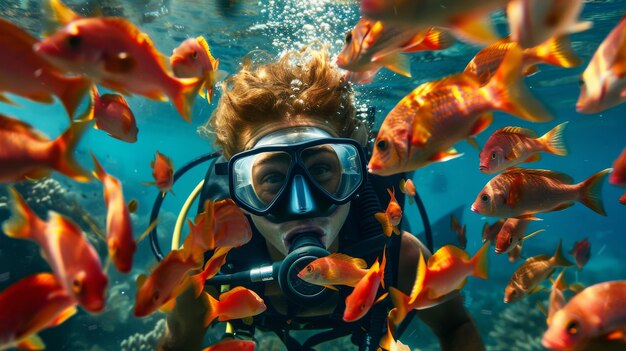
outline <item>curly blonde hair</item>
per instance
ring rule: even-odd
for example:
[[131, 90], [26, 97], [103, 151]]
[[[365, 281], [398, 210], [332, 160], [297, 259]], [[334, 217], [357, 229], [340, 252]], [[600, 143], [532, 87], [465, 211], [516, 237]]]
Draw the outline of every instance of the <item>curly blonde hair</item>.
[[222, 95], [215, 110], [204, 128], [214, 134], [215, 142], [223, 151], [226, 158], [244, 150], [246, 144], [252, 137], [255, 130], [270, 122], [284, 122], [288, 125], [296, 125], [302, 119], [318, 122], [332, 129], [340, 137], [351, 137], [365, 145], [367, 138], [367, 127], [356, 118], [356, 111], [353, 101], [353, 93], [349, 83], [344, 80], [340, 72], [330, 63], [327, 48], [316, 50], [308, 47], [299, 52], [291, 51], [284, 54], [278, 61], [256, 65], [248, 59], [244, 59], [243, 67], [240, 72], [228, 78], [222, 85]]

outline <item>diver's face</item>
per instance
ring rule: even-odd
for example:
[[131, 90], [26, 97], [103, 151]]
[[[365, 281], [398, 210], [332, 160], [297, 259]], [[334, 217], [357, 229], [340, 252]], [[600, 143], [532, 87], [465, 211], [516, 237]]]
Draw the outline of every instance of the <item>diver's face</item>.
[[275, 223], [262, 216], [250, 215], [254, 224], [269, 245], [285, 256], [289, 253], [291, 241], [297, 233], [304, 232], [315, 232], [319, 234], [322, 243], [327, 250], [337, 238], [340, 230], [344, 223], [349, 212], [350, 203], [337, 206], [336, 210], [329, 216], [305, 219], [301, 219], [279, 223]]

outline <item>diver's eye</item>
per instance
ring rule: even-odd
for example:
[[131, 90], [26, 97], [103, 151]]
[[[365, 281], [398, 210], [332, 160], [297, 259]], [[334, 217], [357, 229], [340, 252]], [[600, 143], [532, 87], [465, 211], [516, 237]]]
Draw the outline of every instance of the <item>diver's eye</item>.
[[566, 326], [566, 330], [568, 334], [572, 335], [576, 335], [579, 331], [579, 328], [580, 326], [577, 320], [571, 320]]
[[484, 193], [481, 197], [481, 201], [486, 203], [489, 202], [490, 198], [489, 195], [485, 194]]
[[345, 38], [345, 43], [349, 45], [352, 40], [352, 32], [348, 32]]
[[193, 51], [192, 56], [192, 57], [194, 60], [198, 58], [198, 53], [197, 51]]
[[388, 145], [388, 143], [384, 140], [380, 140], [376, 143], [376, 147], [381, 151], [385, 151], [387, 149]]
[[75, 49], [79, 47], [81, 45], [82, 41], [81, 37], [78, 35], [69, 35], [66, 40], [67, 44], [70, 48]]
[[310, 273], [311, 271], [312, 273], [313, 269], [311, 265], [309, 265], [306, 267], [306, 271]]
[[491, 154], [491, 158], [495, 160], [496, 158], [496, 153], [495, 152]]
[[80, 280], [76, 279], [75, 278], [72, 282], [72, 289], [75, 294], [79, 294], [82, 289], [82, 283]]

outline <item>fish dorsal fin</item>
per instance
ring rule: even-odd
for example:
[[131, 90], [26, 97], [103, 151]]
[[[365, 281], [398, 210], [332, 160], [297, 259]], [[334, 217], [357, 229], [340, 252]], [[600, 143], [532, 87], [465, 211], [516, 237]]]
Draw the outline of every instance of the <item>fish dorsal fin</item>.
[[539, 254], [541, 255], [534, 256], [526, 260], [526, 263], [531, 263], [539, 261], [546, 261], [550, 259], [551, 257], [544, 254]]
[[241, 286], [237, 286], [237, 287], [231, 289], [221, 294], [220, 293], [219, 300], [221, 302], [227, 299], [231, 296], [240, 292], [241, 291], [246, 290], [250, 290], [246, 288]]
[[136, 285], [138, 290], [142, 288], [142, 287], [145, 283], [148, 277], [148, 276], [144, 274], [140, 274], [137, 278]]
[[514, 127], [508, 126], [510, 127], [505, 127], [498, 130], [497, 132], [516, 134], [521, 135], [532, 138], [537, 138], [538, 136], [535, 132], [529, 129], [525, 128], [518, 127]]
[[572, 177], [564, 173], [554, 171], [550, 170], [530, 169], [526, 169], [523, 173], [527, 174], [545, 177], [561, 181], [565, 184], [574, 184], [574, 181]]
[[135, 38], [138, 44], [144, 47], [150, 51], [164, 71], [168, 71], [168, 60], [163, 54], [158, 51], [150, 38], [147, 34], [140, 31], [141, 30], [129, 21], [123, 18], [112, 18], [103, 18], [102, 20], [108, 24], [121, 30], [128, 34], [131, 38]]
[[438, 250], [438, 251], [429, 258], [428, 263], [428, 271], [439, 271], [448, 267], [451, 257], [455, 257], [465, 261], [469, 261], [469, 254], [465, 251], [453, 245], [446, 245]]
[[333, 253], [328, 256], [329, 259], [337, 260], [346, 262], [351, 264], [361, 269], [365, 269], [367, 268], [367, 264], [363, 259], [359, 258], [355, 258], [342, 253]]
[[40, 141], [50, 141], [47, 137], [35, 129], [29, 124], [13, 118], [5, 116], [0, 113], [0, 130], [9, 131], [14, 132], [20, 134], [26, 134]]
[[214, 70], [217, 69], [216, 64], [216, 60], [212, 54], [209, 46], [207, 41], [206, 40], [203, 36], [200, 36], [196, 38], [197, 43], [204, 49], [207, 54], [208, 57], [212, 67]]

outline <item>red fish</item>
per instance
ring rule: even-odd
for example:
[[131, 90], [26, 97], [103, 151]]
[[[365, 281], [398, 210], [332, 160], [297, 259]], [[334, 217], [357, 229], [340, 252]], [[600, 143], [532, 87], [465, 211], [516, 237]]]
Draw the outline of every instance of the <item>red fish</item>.
[[0, 18], [0, 48], [3, 54], [0, 59], [0, 101], [9, 102], [11, 101], [1, 93], [8, 92], [39, 102], [50, 103], [54, 101], [52, 96], [56, 96], [60, 99], [71, 119], [81, 101], [88, 91], [92, 83], [87, 79], [80, 77], [65, 77], [63, 73], [47, 62], [33, 51], [33, 45], [37, 44], [37, 39], [7, 20]]
[[200, 36], [196, 38], [190, 38], [186, 40], [173, 50], [170, 60], [170, 65], [175, 76], [179, 78], [203, 78], [205, 87], [200, 89], [200, 95], [210, 103], [213, 93], [213, 88], [217, 79], [216, 73], [219, 65], [219, 59], [215, 59], [211, 53], [208, 43], [204, 37]]
[[[355, 321], [363, 317], [369, 310], [373, 304], [380, 284], [384, 287], [384, 274], [386, 263], [386, 251], [384, 248], [382, 256], [382, 262], [380, 265], [378, 259], [375, 262], [369, 269], [365, 276], [358, 282], [350, 295], [348, 295], [345, 301], [345, 308], [343, 316], [343, 320], [347, 322]], [[386, 293], [377, 299], [380, 300], [386, 296]]]
[[[226, 262], [227, 255], [231, 248], [227, 247], [226, 248], [220, 247], [215, 251], [210, 259], [206, 263], [202, 272], [199, 273], [192, 276], [192, 279], [195, 279], [200, 287], [204, 287], [206, 280], [212, 278], [218, 273], [220, 269]], [[196, 291], [198, 297], [202, 291], [199, 289]]]
[[149, 163], [153, 170], [152, 173], [155, 182], [147, 182], [146, 185], [156, 185], [161, 192], [164, 197], [166, 192], [170, 192], [173, 185], [174, 179], [174, 175], [173, 164], [170, 158], [164, 155], [157, 151], [154, 160]]
[[496, 243], [495, 252], [498, 254], [508, 253], [515, 248], [522, 239], [530, 221], [525, 219], [508, 218], [504, 223], [501, 229], [497, 234], [495, 239]]
[[538, 152], [546, 152], [564, 157], [568, 153], [563, 138], [563, 134], [564, 128], [568, 122], [564, 122], [540, 137], [533, 131], [528, 129], [517, 127], [505, 127], [494, 132], [487, 141], [479, 154], [480, 162], [479, 170], [482, 172], [490, 174], [496, 173], [524, 162], [533, 162], [542, 159]]
[[456, 233], [459, 244], [461, 248], [465, 249], [467, 245], [466, 226], [466, 225], [461, 226], [457, 218], [456, 218], [453, 213], [450, 218], [451, 218], [451, 229]]
[[14, 347], [21, 349], [38, 350], [45, 348], [42, 341], [36, 334], [44, 329], [59, 325], [76, 313], [76, 302], [72, 295], [66, 291], [64, 286], [58, 282], [55, 276], [49, 273], [40, 273], [23, 278], [0, 293], [0, 345], [1, 350]]
[[626, 55], [623, 54], [626, 52], [626, 17], [623, 17], [617, 25], [609, 34], [600, 45], [594, 54], [582, 75], [581, 86], [581, 91], [576, 106], [576, 110], [581, 113], [591, 114], [598, 113], [607, 109], [618, 105], [626, 101]]
[[[617, 186], [626, 187], [626, 147], [624, 149], [618, 158], [614, 161], [613, 166], [613, 170], [609, 179], [609, 183]], [[619, 200], [621, 204], [626, 205], [626, 193], [624, 193]]]
[[341, 253], [333, 253], [328, 256], [317, 259], [310, 263], [297, 274], [299, 278], [311, 284], [321, 285], [334, 290], [337, 289], [332, 285], [345, 285], [353, 287], [367, 274], [368, 270], [366, 269], [367, 265], [365, 261], [359, 258], [354, 258]]
[[137, 246], [133, 236], [133, 232], [132, 223], [129, 210], [124, 199], [121, 181], [112, 176], [105, 171], [92, 153], [92, 157], [95, 167], [94, 176], [103, 183], [104, 191], [104, 199], [107, 209], [107, 214], [106, 225], [107, 231], [106, 240], [109, 252], [109, 256], [119, 271], [123, 273], [127, 273], [132, 269], [133, 257]]
[[252, 351], [256, 348], [256, 343], [251, 340], [224, 340], [223, 340], [202, 350], [205, 351]]
[[[173, 308], [175, 304], [175, 298], [187, 288], [191, 284], [195, 284], [195, 282], [187, 273], [193, 269], [199, 268], [199, 264], [190, 257], [184, 257], [183, 253], [179, 250], [174, 250], [169, 253], [154, 269], [149, 276], [140, 275], [137, 280], [137, 286], [136, 301], [134, 311], [135, 317], [144, 317], [149, 315], [158, 309], [169, 310]], [[193, 286], [198, 296], [203, 287], [198, 285]]]
[[519, 43], [522, 47], [527, 48], [534, 47], [554, 37], [566, 33], [582, 31], [591, 27], [592, 22], [578, 22], [578, 18], [582, 10], [584, 1], [582, 0], [510, 0], [507, 5], [506, 12], [511, 34], [512, 40]]
[[484, 224], [482, 232], [482, 243], [485, 243], [486, 241], [490, 241], [492, 245], [494, 245], [496, 236], [501, 229], [505, 221], [505, 219], [499, 219], [499, 220], [490, 225], [487, 223]]
[[220, 321], [226, 321], [234, 319], [240, 319], [257, 315], [265, 311], [266, 307], [263, 300], [253, 291], [243, 287], [238, 286], [220, 295], [219, 300], [215, 299], [205, 292], [203, 294], [206, 304], [209, 308], [205, 317], [204, 327], [210, 325], [216, 318]]
[[[88, 76], [100, 84], [124, 94], [137, 94], [152, 99], [163, 101], [171, 100], [182, 117], [187, 121], [191, 121], [193, 102], [202, 84], [201, 80], [196, 78], [180, 79], [171, 76], [167, 68], [166, 58], [156, 49], [149, 37], [130, 22], [122, 18], [107, 17], [81, 18], [74, 13], [67, 16], [73, 19], [61, 29], [35, 46], [35, 51], [53, 65], [65, 71]], [[58, 11], [67, 11], [65, 8]]]
[[137, 139], [138, 130], [135, 118], [133, 113], [124, 97], [118, 94], [109, 94], [99, 95], [97, 88], [95, 86], [91, 91], [93, 102], [93, 117], [96, 121], [95, 127], [108, 133], [112, 137], [130, 143], [135, 143]]
[[573, 255], [577, 266], [580, 271], [583, 267], [589, 260], [591, 256], [591, 245], [587, 238], [583, 239], [583, 240], [575, 242], [573, 248], [568, 252]]
[[105, 295], [108, 279], [104, 272], [97, 252], [89, 242], [80, 228], [72, 221], [53, 211], [49, 211], [49, 220], [45, 222], [34, 214], [20, 195], [13, 189], [9, 187], [9, 192], [12, 199], [11, 204], [12, 215], [3, 225], [3, 229], [7, 236], [18, 239], [25, 239], [35, 241], [40, 247], [58, 280], [83, 308], [90, 312], [95, 313], [102, 311], [105, 303]]
[[[598, 338], [605, 338], [613, 332], [621, 332], [623, 338], [623, 333], [626, 328], [626, 281], [611, 281], [601, 283], [588, 287], [576, 295], [561, 309], [554, 313], [547, 331], [543, 334], [542, 344], [553, 350], [575, 350]], [[604, 348], [597, 348], [593, 350], [604, 350]]]
[[85, 182], [90, 180], [89, 173], [78, 164], [73, 156], [74, 150], [81, 137], [89, 127], [89, 122], [75, 122], [60, 136], [54, 140], [50, 140], [26, 123], [0, 114], [0, 182], [14, 182], [29, 179], [38, 179], [49, 175], [51, 168], [77, 181]]
[[412, 180], [410, 179], [407, 180], [401, 179], [399, 187], [400, 187], [401, 192], [407, 195], [409, 200], [409, 204], [413, 204], [415, 200], [413, 199], [416, 195], [416, 187]]
[[547, 121], [552, 118], [549, 112], [531, 94], [526, 87], [520, 74], [522, 54], [519, 48], [514, 48], [507, 53], [496, 74], [487, 84], [482, 85], [472, 73], [461, 73], [449, 76], [439, 80], [422, 84], [401, 100], [389, 113], [385, 118], [376, 139], [372, 156], [368, 165], [369, 172], [379, 175], [389, 175], [418, 169], [434, 162], [442, 162], [461, 156], [452, 146], [458, 142], [478, 134], [488, 127], [493, 119], [492, 111], [498, 109], [530, 121]]
[[398, 226], [402, 218], [402, 209], [400, 205], [397, 201], [395, 197], [395, 189], [387, 189], [388, 193], [390, 196], [390, 201], [387, 208], [385, 213], [380, 212], [375, 214], [375, 218], [381, 223], [383, 229], [383, 233], [388, 237], [390, 237], [392, 232], [399, 236], [400, 232]]
[[512, 217], [532, 219], [534, 214], [541, 212], [559, 211], [573, 206], [575, 201], [579, 201], [596, 212], [605, 216], [601, 195], [602, 184], [610, 169], [606, 169], [597, 173], [581, 183], [574, 184], [572, 178], [566, 174], [548, 170], [540, 170], [513, 168], [497, 176], [487, 183], [472, 205], [471, 210], [486, 216], [499, 217]]

